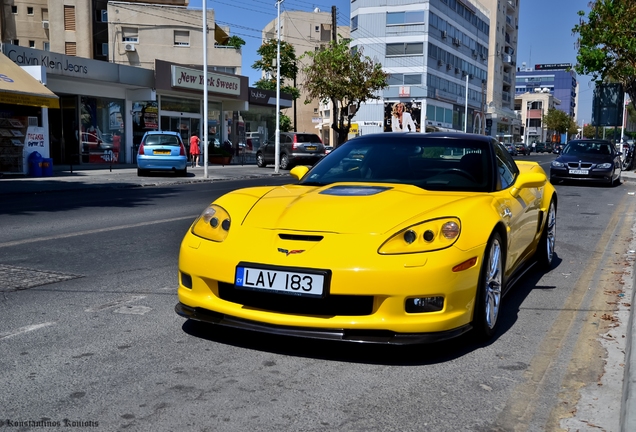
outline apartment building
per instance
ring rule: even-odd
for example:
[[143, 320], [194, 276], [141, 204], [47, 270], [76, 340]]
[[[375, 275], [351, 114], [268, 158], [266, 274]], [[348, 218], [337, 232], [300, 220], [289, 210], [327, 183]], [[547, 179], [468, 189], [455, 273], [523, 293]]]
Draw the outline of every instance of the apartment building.
[[392, 1], [381, 7], [371, 0], [357, 0], [351, 7], [351, 27], [352, 45], [369, 57], [381, 63], [385, 71], [389, 74], [388, 87], [382, 91], [379, 100], [369, 102], [361, 108], [355, 118], [360, 134], [395, 130], [391, 120], [391, 112], [396, 103], [403, 103], [415, 121], [416, 132], [435, 131], [456, 131], [479, 132], [483, 129], [485, 121], [485, 89], [488, 78], [490, 19], [488, 10], [478, 3], [466, 0]]
[[518, 93], [515, 99], [515, 109], [519, 114], [523, 125], [520, 139], [527, 144], [534, 142], [541, 142], [550, 141], [552, 137], [548, 136], [549, 132], [543, 122], [543, 117], [547, 114], [549, 109], [559, 109], [562, 104], [561, 100], [555, 97], [553, 93], [547, 88], [534, 88], [529, 91]]
[[[296, 100], [295, 105], [282, 112], [291, 118], [292, 125], [296, 125], [296, 131], [318, 133], [325, 143], [335, 142], [332, 131], [324, 125], [323, 119], [330, 117], [330, 109], [328, 105], [321, 106], [320, 100], [314, 100], [309, 104], [305, 104], [306, 94], [300, 85], [307, 80], [301, 70], [310, 64], [311, 58], [299, 59], [305, 52], [314, 52], [327, 46], [333, 38], [332, 23], [332, 12], [323, 12], [316, 8], [313, 12], [293, 11], [285, 11], [280, 14], [280, 39], [294, 46], [299, 68], [299, 73], [295, 81], [282, 81], [286, 85], [296, 85], [301, 92], [300, 98]], [[275, 19], [267, 24], [262, 31], [263, 41], [277, 38], [277, 20]], [[337, 26], [336, 33], [338, 38], [349, 38], [349, 26]]]
[[490, 12], [490, 31], [489, 38], [490, 54], [488, 62], [487, 101], [487, 120], [486, 135], [494, 136], [504, 142], [515, 142], [520, 140], [521, 132], [521, 121], [514, 110], [515, 88], [517, 57], [519, 0], [479, 0]]

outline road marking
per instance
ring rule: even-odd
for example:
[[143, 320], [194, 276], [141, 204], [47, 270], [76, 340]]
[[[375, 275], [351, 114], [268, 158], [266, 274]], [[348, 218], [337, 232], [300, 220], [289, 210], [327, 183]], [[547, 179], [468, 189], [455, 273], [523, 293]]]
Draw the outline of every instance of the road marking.
[[99, 312], [108, 309], [114, 308], [122, 305], [128, 303], [140, 300], [145, 298], [147, 296], [131, 296], [133, 297], [118, 300], [85, 309], [85, 312]]
[[5, 333], [0, 333], [0, 340], [6, 339], [28, 332], [36, 330], [55, 324], [55, 322], [47, 322], [45, 323], [39, 324], [22, 327]]
[[196, 219], [191, 216], [186, 216], [182, 217], [172, 218], [153, 221], [149, 221], [132, 224], [116, 226], [107, 228], [102, 228], [78, 232], [49, 236], [43, 236], [35, 238], [14, 241], [2, 243], [0, 243], [0, 247], [9, 247], [44, 241], [55, 240], [73, 237], [106, 232], [125, 229], [141, 227], [158, 224], [190, 219], [191, 220]]
[[[614, 212], [599, 240], [596, 248], [553, 324], [539, 346], [535, 355], [524, 375], [524, 381], [515, 388], [498, 418], [496, 424], [501, 430], [520, 431], [534, 430], [537, 426], [535, 421], [543, 392], [553, 372], [569, 344], [568, 339], [574, 337], [576, 344], [572, 349], [568, 370], [560, 385], [559, 403], [563, 405], [556, 408], [546, 418], [545, 430], [559, 430], [559, 419], [570, 416], [566, 410], [575, 408], [581, 386], [580, 380], [592, 383], [603, 371], [602, 347], [598, 342], [599, 328], [593, 325], [581, 326], [581, 323], [598, 323], [599, 319], [593, 315], [607, 308], [604, 296], [604, 289], [607, 282], [602, 280], [603, 273], [615, 258], [615, 248], [625, 246], [618, 243], [614, 238], [630, 238], [633, 222], [634, 204], [622, 200]], [[586, 301], [588, 301], [587, 312], [581, 319], [580, 314]]]

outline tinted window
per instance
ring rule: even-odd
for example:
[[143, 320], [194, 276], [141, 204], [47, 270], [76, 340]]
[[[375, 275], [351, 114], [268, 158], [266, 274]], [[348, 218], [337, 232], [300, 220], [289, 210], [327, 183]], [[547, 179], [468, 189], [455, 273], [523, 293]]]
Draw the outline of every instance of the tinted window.
[[152, 135], [148, 135], [144, 141], [144, 145], [159, 145], [176, 146], [180, 146], [180, 141], [178, 137], [174, 135], [164, 135], [154, 134]]
[[321, 141], [319, 137], [317, 135], [313, 134], [296, 134], [296, 142], [303, 143], [320, 143]]
[[518, 173], [518, 169], [514, 160], [504, 146], [500, 143], [496, 142], [494, 144], [497, 167], [501, 188], [501, 189], [505, 189], [511, 186], [514, 182]]

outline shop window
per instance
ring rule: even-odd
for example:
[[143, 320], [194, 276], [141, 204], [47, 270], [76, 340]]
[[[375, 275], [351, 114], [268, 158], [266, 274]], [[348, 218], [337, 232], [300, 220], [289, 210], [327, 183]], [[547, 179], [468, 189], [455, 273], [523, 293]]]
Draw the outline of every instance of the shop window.
[[64, 7], [64, 29], [67, 31], [76, 31], [76, 20], [75, 7], [66, 5]]
[[182, 46], [189, 47], [190, 45], [190, 31], [176, 30], [174, 32], [174, 45], [177, 46]]

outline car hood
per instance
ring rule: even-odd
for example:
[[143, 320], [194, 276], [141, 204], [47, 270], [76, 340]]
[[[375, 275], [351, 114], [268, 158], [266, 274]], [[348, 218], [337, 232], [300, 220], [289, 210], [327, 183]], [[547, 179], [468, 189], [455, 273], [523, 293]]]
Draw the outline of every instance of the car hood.
[[556, 159], [559, 161], [564, 163], [584, 161], [587, 162], [600, 164], [601, 163], [611, 162], [615, 157], [611, 155], [591, 154], [580, 154], [578, 155], [562, 154]]
[[304, 231], [343, 233], [384, 233], [406, 222], [416, 223], [429, 217], [448, 216], [458, 216], [445, 206], [462, 201], [475, 194], [458, 192], [450, 193], [429, 192], [410, 185], [360, 184], [353, 185], [336, 184], [323, 187], [313, 187], [296, 185], [274, 188], [259, 199], [251, 208], [243, 221], [243, 225], [253, 228]]

